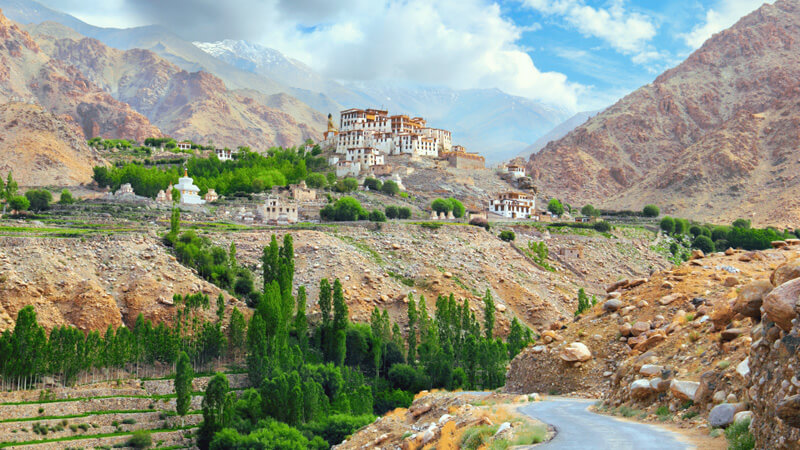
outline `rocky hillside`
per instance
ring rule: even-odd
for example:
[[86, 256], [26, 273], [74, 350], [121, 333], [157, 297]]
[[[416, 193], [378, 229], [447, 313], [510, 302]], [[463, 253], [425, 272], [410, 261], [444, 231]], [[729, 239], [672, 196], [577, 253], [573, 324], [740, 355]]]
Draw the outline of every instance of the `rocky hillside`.
[[48, 33], [59, 35], [67, 34], [54, 25], [32, 28], [43, 50], [54, 58], [72, 65], [83, 75], [117, 99], [128, 104], [134, 109], [147, 117], [169, 135], [205, 143], [209, 140], [220, 146], [248, 145], [255, 149], [265, 149], [275, 145], [290, 146], [299, 144], [309, 138], [319, 138], [325, 122], [324, 116], [313, 111], [301, 116], [301, 123], [285, 111], [302, 109], [303, 104], [289, 96], [277, 94], [269, 96], [254, 92], [252, 96], [245, 91], [229, 91], [221, 79], [206, 72], [187, 72], [149, 50], [135, 49], [124, 51], [108, 47], [96, 39], [68, 37], [64, 38], [51, 37]]
[[[27, 305], [34, 305], [39, 323], [48, 329], [63, 325], [73, 325], [83, 330], [105, 330], [108, 326], [133, 325], [139, 312], [155, 323], [165, 321], [169, 322], [175, 317], [175, 308], [172, 304], [172, 295], [204, 292], [214, 299], [220, 293], [219, 289], [203, 280], [168, 254], [158, 239], [147, 235], [124, 235], [109, 237], [90, 237], [83, 239], [62, 239], [27, 237], [0, 237], [0, 330], [12, 327], [18, 311]], [[246, 310], [242, 303], [227, 296], [230, 310], [234, 305]]]
[[63, 117], [56, 116], [46, 111], [40, 106], [24, 103], [4, 103], [0, 107], [0, 173], [5, 174], [11, 170], [20, 186], [73, 186], [91, 181], [93, 166], [106, 164], [95, 150], [88, 147], [82, 133], [73, 121]]
[[0, 102], [17, 101], [35, 102], [53, 114], [68, 116], [79, 126], [85, 137], [103, 136], [110, 138], [126, 138], [140, 140], [150, 136], [161, 136], [160, 131], [143, 116], [124, 103], [115, 99], [81, 74], [76, 68], [48, 56], [30, 35], [0, 13], [0, 98]]
[[800, 118], [800, 3], [779, 0], [772, 4], [766, 4], [741, 20], [731, 28], [715, 35], [681, 64], [658, 77], [654, 82], [639, 89], [530, 158], [529, 169], [543, 190], [575, 204], [591, 203], [607, 207], [639, 209], [646, 203], [657, 203], [669, 214], [725, 223], [738, 217], [749, 217], [757, 224], [794, 225], [800, 220], [800, 204], [792, 194], [800, 184], [800, 163], [795, 150]]
[[541, 343], [528, 348], [511, 363], [506, 388], [512, 392], [582, 392], [604, 398], [603, 411], [624, 411], [645, 418], [658, 419], [693, 428], [723, 427], [732, 423], [737, 413], [739, 418], [752, 417], [754, 433], [760, 443], [776, 443], [775, 448], [794, 448], [800, 435], [795, 427], [800, 413], [797, 405], [798, 384], [793, 369], [796, 365], [796, 310], [800, 280], [800, 240], [775, 243], [776, 249], [756, 252], [728, 251], [707, 256], [697, 252], [691, 261], [673, 270], [661, 271], [646, 279], [628, 279], [609, 285], [607, 298], [571, 324], [557, 324], [544, 334]]

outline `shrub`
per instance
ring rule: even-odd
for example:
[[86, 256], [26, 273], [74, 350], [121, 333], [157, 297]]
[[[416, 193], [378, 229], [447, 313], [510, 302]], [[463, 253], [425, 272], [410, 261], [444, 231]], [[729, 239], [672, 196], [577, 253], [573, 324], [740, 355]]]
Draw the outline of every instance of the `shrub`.
[[656, 217], [660, 214], [660, 210], [657, 206], [652, 204], [648, 204], [643, 208], [642, 212], [643, 216], [648, 217]]
[[372, 191], [380, 191], [383, 185], [381, 181], [377, 179], [370, 177], [366, 177], [363, 183], [365, 187]]
[[438, 222], [425, 222], [420, 224], [421, 227], [434, 230], [438, 229], [442, 227], [442, 223]]
[[411, 209], [408, 207], [400, 207], [398, 211], [398, 217], [401, 219], [407, 219], [411, 218]]
[[728, 441], [729, 446], [728, 447], [729, 450], [749, 450], [755, 448], [755, 438], [749, 430], [750, 422], [749, 420], [744, 420], [729, 426], [725, 431], [725, 436]]
[[465, 208], [463, 204], [458, 200], [454, 198], [449, 198], [448, 200], [451, 204], [451, 209], [453, 213], [454, 217], [459, 218], [463, 217], [465, 212]]
[[388, 180], [383, 183], [383, 185], [380, 189], [382, 193], [392, 196], [397, 195], [400, 191], [399, 187], [395, 181]]
[[752, 226], [750, 220], [744, 219], [736, 219], [732, 224], [733, 227], [736, 228], [744, 229], [748, 229]]
[[399, 211], [398, 207], [393, 205], [390, 205], [385, 208], [385, 216], [389, 219], [395, 219], [399, 217]]
[[66, 189], [63, 189], [58, 203], [64, 205], [66, 205], [73, 204], [75, 201], [70, 191]]
[[575, 312], [575, 316], [577, 316], [591, 308], [593, 304], [597, 300], [590, 301], [586, 293], [585, 292], [584, 288], [580, 288], [578, 292], [578, 307]]
[[509, 230], [505, 230], [500, 232], [499, 237], [502, 240], [508, 242], [515, 240], [515, 233]]
[[470, 225], [479, 226], [484, 228], [489, 231], [490, 227], [488, 220], [481, 217], [473, 217], [469, 222]]
[[327, 417], [319, 421], [310, 422], [305, 424], [302, 429], [314, 435], [319, 436], [327, 442], [335, 443], [339, 443], [343, 441], [355, 431], [375, 420], [375, 417], [369, 414], [363, 415], [335, 414]]
[[692, 225], [689, 229], [689, 233], [694, 237], [696, 237], [702, 234], [703, 234], [700, 226], [696, 225]]
[[151, 435], [146, 431], [140, 430], [133, 433], [132, 437], [127, 441], [127, 445], [134, 448], [138, 449], [142, 449], [150, 447], [152, 443]]
[[662, 405], [657, 408], [655, 412], [659, 419], [663, 421], [669, 419], [671, 415], [670, 411], [668, 407], [664, 405]]
[[384, 214], [384, 213], [379, 210], [376, 209], [369, 213], [369, 220], [372, 222], [386, 222], [387, 218]]
[[675, 223], [674, 219], [668, 216], [666, 216], [661, 220], [660, 225], [661, 230], [668, 234], [670, 234], [674, 233], [675, 229]]
[[436, 198], [431, 204], [431, 208], [439, 214], [443, 213], [447, 214], [448, 212], [452, 211], [452, 203], [447, 200], [440, 198]]
[[124, 424], [133, 425], [131, 424], [136, 424], [137, 421], [136, 420], [132, 418], [127, 418], [129, 419], [125, 419], [121, 422]]
[[607, 232], [611, 230], [611, 225], [606, 221], [599, 221], [594, 224], [594, 229], [599, 232]]

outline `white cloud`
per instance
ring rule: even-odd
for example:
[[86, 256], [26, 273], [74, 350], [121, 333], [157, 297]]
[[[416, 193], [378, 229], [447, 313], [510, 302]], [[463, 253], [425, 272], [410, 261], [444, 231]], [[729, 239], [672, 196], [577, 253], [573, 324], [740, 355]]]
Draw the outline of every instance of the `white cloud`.
[[585, 36], [595, 37], [604, 41], [617, 51], [626, 54], [636, 54], [647, 51], [648, 43], [656, 34], [656, 26], [649, 16], [635, 12], [625, 11], [623, 0], [613, 0], [608, 8], [596, 8], [587, 5], [581, 0], [523, 0], [524, 5], [546, 15], [560, 16], [570, 25]]
[[[498, 4], [490, 0], [354, 0], [347, 2], [316, 0], [231, 0], [223, 3], [218, 0], [108, 0], [123, 4], [120, 15], [157, 21], [189, 40], [211, 41], [228, 38], [250, 40], [278, 50], [331, 77], [352, 82], [386, 80], [445, 86], [458, 89], [475, 88], [493, 88], [574, 110], [585, 87], [569, 81], [563, 73], [540, 71], [519, 40], [522, 33], [539, 29], [539, 24], [518, 25], [503, 15]], [[78, 8], [79, 0], [42, 0], [55, 6], [61, 3], [71, 13], [91, 8]]]
[[313, 24], [311, 30], [285, 25], [293, 22], [289, 13], [266, 27], [261, 40], [263, 44], [274, 47], [335, 78], [351, 81], [400, 80], [459, 88], [497, 88], [509, 93], [535, 99], [570, 109], [575, 109], [583, 86], [568, 81], [565, 75], [555, 72], [542, 72], [535, 65], [533, 60], [517, 42], [524, 29], [503, 17], [498, 4], [488, 4], [482, 0], [446, 0], [434, 2], [423, 0], [394, 1], [388, 0], [368, 2], [358, 7], [359, 14], [352, 14], [352, 7]]
[[686, 44], [693, 49], [699, 48], [713, 34], [728, 28], [734, 24], [742, 17], [753, 11], [765, 3], [763, 0], [719, 0], [717, 5], [705, 11], [704, 21], [693, 28], [691, 32], [681, 35]]

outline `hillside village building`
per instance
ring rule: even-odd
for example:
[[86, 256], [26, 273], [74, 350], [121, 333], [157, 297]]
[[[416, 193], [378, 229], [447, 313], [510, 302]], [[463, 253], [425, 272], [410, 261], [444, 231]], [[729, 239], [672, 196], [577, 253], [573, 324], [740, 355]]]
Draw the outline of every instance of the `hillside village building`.
[[527, 176], [526, 175], [526, 168], [523, 166], [515, 165], [511, 164], [513, 165], [507, 165], [506, 168], [506, 172], [510, 174], [515, 178], [519, 178]]
[[450, 166], [461, 169], [481, 169], [485, 168], [485, 158], [479, 154], [466, 152], [466, 150], [463, 146], [457, 145], [453, 145], [450, 151], [440, 153], [440, 158], [448, 160]]
[[259, 212], [263, 217], [264, 222], [272, 224], [288, 224], [297, 223], [298, 219], [298, 211], [297, 202], [277, 196], [269, 195], [263, 206], [259, 208]]
[[529, 218], [535, 215], [535, 197], [529, 194], [517, 192], [502, 192], [498, 197], [490, 203], [489, 212], [508, 218], [516, 219]]
[[191, 148], [192, 143], [189, 141], [182, 141], [177, 143], [177, 148], [180, 150], [190, 150]]
[[224, 149], [216, 149], [214, 150], [218, 159], [221, 161], [226, 161], [231, 160], [233, 159], [233, 155], [237, 153], [238, 152], [237, 150], [233, 150], [226, 148], [222, 148]]

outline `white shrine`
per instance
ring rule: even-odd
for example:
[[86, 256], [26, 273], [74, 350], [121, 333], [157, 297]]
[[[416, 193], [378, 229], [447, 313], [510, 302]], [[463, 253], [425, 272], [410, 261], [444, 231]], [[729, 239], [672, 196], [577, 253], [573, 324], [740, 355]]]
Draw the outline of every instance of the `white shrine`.
[[173, 187], [180, 192], [180, 204], [197, 205], [201, 205], [206, 203], [199, 195], [200, 189], [194, 183], [192, 178], [188, 176], [188, 172], [186, 168], [185, 169], [184, 177], [179, 178], [179, 183]]

